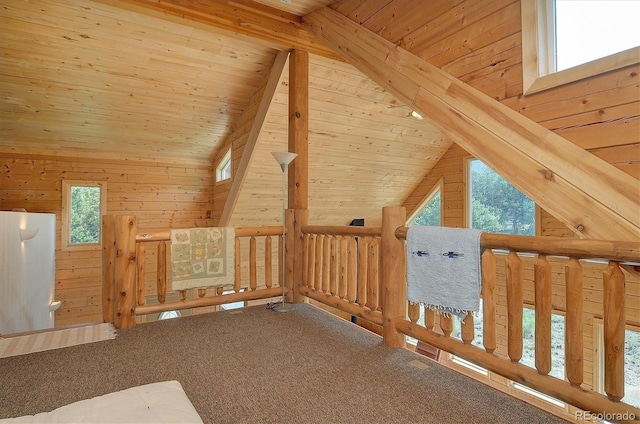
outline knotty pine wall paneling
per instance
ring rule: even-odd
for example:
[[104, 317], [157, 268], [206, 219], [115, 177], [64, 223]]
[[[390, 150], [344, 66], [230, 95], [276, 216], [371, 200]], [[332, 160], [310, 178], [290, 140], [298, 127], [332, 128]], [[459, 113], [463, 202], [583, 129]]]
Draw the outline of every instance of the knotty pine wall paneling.
[[[82, 251], [64, 251], [60, 250], [62, 197], [61, 188], [63, 179], [107, 182], [107, 214], [132, 214], [138, 218], [139, 231], [213, 225], [211, 217], [214, 167], [202, 164], [182, 165], [154, 162], [140, 162], [91, 160], [37, 156], [16, 156], [2, 155], [0, 159], [0, 210], [23, 208], [30, 212], [56, 213], [56, 299], [62, 301], [62, 307], [56, 312], [55, 327], [102, 321], [102, 250]], [[155, 256], [150, 248], [147, 253], [148, 257]], [[156, 278], [152, 272], [148, 277]]]

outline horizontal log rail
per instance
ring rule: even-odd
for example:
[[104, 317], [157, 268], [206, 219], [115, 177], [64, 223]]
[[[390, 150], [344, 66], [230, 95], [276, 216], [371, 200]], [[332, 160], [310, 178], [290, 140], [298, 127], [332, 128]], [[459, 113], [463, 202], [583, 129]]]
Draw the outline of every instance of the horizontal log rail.
[[[627, 262], [636, 266], [640, 261], [640, 243], [506, 235], [483, 233], [479, 241], [482, 248], [482, 292], [483, 348], [471, 345], [474, 338], [473, 315], [469, 313], [462, 324], [461, 341], [451, 337], [452, 323], [449, 317], [439, 316], [439, 326], [435, 325], [435, 316], [433, 310], [425, 309], [425, 325], [417, 324], [421, 305], [408, 303], [408, 317], [398, 317], [394, 319], [395, 328], [402, 333], [467, 360], [498, 374], [588, 411], [599, 413], [625, 414], [640, 421], [640, 409], [620, 401], [624, 395], [625, 279], [621, 264]], [[583, 292], [582, 259], [599, 259], [609, 263], [603, 274], [604, 370], [606, 396], [583, 387]], [[564, 344], [566, 381], [549, 375], [551, 367], [551, 265], [546, 256], [566, 257], [567, 261], [564, 268], [566, 311]], [[523, 351], [523, 274], [522, 253], [536, 255], [534, 267], [535, 315], [535, 369], [520, 363]], [[496, 354], [496, 287], [497, 283], [496, 264], [497, 259], [494, 250], [504, 251], [506, 300], [507, 336], [506, 357]], [[409, 228], [402, 226], [395, 229], [394, 234], [400, 240], [405, 240]]]
[[380, 268], [381, 254], [380, 247], [381, 227], [331, 226], [318, 226], [306, 225], [301, 228], [303, 239], [303, 280], [299, 285], [299, 293], [324, 304], [379, 325], [383, 323], [382, 313]]
[[[167, 245], [170, 240], [170, 229], [151, 232], [137, 232], [137, 222], [134, 216], [106, 215], [103, 220], [104, 247], [103, 258], [103, 313], [105, 322], [112, 322], [118, 328], [134, 327], [137, 316], [184, 309], [215, 306], [242, 301], [265, 299], [279, 296], [282, 291], [281, 277], [274, 283], [272, 275], [274, 266], [278, 269], [278, 277], [282, 275], [282, 262], [283, 226], [247, 227], [234, 229], [235, 235], [235, 280], [233, 286], [228, 288], [218, 287], [212, 290], [198, 289], [176, 291], [179, 296], [179, 301], [167, 301], [167, 266], [168, 262]], [[156, 288], [155, 293], [158, 303], [146, 304], [146, 264], [147, 249], [156, 248]], [[243, 247], [240, 240], [245, 240], [244, 248], [248, 248], [247, 267], [241, 267]], [[262, 281], [258, 281], [258, 264], [261, 260], [264, 271]], [[264, 244], [262, 257], [258, 258], [258, 239]], [[273, 238], [277, 239], [278, 254], [273, 254], [274, 243]], [[189, 298], [189, 293], [194, 293], [193, 298]]]
[[[273, 236], [282, 235], [283, 231], [282, 226], [268, 226], [264, 227], [244, 227], [234, 229], [236, 237], [259, 236]], [[136, 242], [166, 241], [170, 241], [170, 230], [161, 230], [153, 232], [136, 233]], [[286, 228], [285, 233], [286, 235]]]
[[[544, 255], [574, 257], [585, 259], [602, 259], [622, 262], [627, 261], [635, 263], [640, 262], [640, 242], [610, 241], [583, 239], [573, 239], [558, 237], [539, 237], [482, 233], [480, 240], [481, 247], [485, 249], [499, 249], [515, 251], [522, 253], [535, 253]], [[395, 232], [396, 237], [405, 241], [408, 227], [398, 227]]]

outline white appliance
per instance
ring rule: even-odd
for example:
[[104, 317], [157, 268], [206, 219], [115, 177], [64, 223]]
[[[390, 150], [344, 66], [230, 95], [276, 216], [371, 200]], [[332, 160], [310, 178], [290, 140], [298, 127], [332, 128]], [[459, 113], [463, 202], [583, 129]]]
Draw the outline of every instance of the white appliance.
[[45, 329], [54, 327], [54, 311], [60, 306], [60, 302], [54, 302], [55, 284], [55, 214], [0, 211], [0, 334], [6, 334]]

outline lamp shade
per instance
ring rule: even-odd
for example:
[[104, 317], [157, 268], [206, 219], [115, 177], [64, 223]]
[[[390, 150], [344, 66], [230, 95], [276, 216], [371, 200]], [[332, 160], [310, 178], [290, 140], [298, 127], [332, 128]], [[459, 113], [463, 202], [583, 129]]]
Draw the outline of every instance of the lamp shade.
[[272, 152], [273, 157], [274, 157], [279, 164], [284, 173], [287, 168], [289, 163], [291, 163], [298, 155], [297, 153], [285, 152]]

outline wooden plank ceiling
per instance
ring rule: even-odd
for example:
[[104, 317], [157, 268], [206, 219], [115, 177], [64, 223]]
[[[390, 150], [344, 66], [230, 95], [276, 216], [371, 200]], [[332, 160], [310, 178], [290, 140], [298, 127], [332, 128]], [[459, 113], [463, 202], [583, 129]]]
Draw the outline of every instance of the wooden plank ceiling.
[[[278, 46], [269, 38], [256, 40], [208, 25], [204, 11], [187, 18], [144, 7], [145, 0], [122, 3], [118, 0], [42, 0], [35, 2], [8, 0], [0, 11], [1, 50], [0, 75], [0, 153], [119, 159], [147, 162], [211, 163], [230, 130], [271, 68]], [[367, 225], [378, 225], [381, 206], [400, 204], [451, 144], [429, 122], [411, 117], [411, 110], [348, 64], [314, 54], [310, 58], [310, 222], [321, 224], [346, 224], [353, 218], [367, 218]], [[283, 80], [269, 114], [230, 224], [238, 226], [273, 224], [281, 221], [280, 170], [269, 152], [287, 149], [287, 77]], [[281, 9], [278, 19], [292, 23], [301, 15], [334, 2], [327, 0], [310, 0], [282, 3], [278, 0], [264, 0], [257, 5], [249, 1], [219, 2], [215, 5], [240, 5], [248, 11], [253, 4], [261, 14], [267, 14], [269, 6]]]

